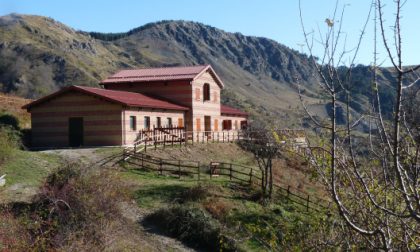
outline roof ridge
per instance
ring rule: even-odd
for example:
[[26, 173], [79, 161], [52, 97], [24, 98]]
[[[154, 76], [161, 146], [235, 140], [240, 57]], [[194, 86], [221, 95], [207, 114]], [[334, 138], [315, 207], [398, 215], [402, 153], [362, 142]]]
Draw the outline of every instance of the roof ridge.
[[157, 67], [153, 67], [139, 68], [123, 69], [119, 70], [119, 72], [124, 71], [137, 70], [160, 69], [176, 68], [180, 68], [197, 67], [202, 67], [204, 68], [210, 65], [210, 64], [201, 65], [201, 64], [199, 65], [192, 65], [174, 66], [169, 66]]

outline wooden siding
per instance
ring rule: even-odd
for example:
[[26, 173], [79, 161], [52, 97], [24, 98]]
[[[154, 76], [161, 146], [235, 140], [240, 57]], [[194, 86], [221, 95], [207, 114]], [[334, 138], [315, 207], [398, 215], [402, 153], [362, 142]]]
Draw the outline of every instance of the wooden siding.
[[[162, 126], [163, 127], [167, 126], [167, 119], [168, 117], [172, 119], [172, 125], [177, 127], [176, 123], [181, 119], [184, 120], [184, 111], [160, 110], [152, 110], [132, 108], [133, 109], [128, 109], [124, 110], [123, 115], [123, 119], [125, 122], [123, 130], [123, 145], [132, 145], [137, 136], [139, 131], [144, 129], [144, 117], [146, 116], [150, 117], [150, 127], [152, 128], [157, 125], [157, 117], [160, 117]], [[130, 129], [130, 116], [135, 116], [136, 118], [137, 129], [134, 131]]]
[[121, 129], [121, 106], [88, 95], [75, 92], [69, 92], [42, 104], [31, 109], [32, 127], [32, 145], [35, 147], [64, 147], [69, 145], [68, 138], [68, 121], [70, 117], [83, 117], [84, 123], [84, 146], [114, 145], [121, 145], [122, 136]]

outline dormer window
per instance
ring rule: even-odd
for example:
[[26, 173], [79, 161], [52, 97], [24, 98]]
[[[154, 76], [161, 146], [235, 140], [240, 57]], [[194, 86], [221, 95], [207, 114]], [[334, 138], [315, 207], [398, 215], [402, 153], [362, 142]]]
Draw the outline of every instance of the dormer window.
[[210, 101], [210, 85], [207, 83], [205, 83], [203, 87], [203, 101]]

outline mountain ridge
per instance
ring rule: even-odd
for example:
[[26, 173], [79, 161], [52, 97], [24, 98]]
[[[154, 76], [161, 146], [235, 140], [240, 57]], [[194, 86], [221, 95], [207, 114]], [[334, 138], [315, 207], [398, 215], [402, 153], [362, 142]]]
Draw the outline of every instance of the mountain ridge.
[[[307, 55], [298, 52], [271, 39], [228, 32], [198, 22], [166, 20], [147, 24], [130, 30], [124, 33], [103, 33], [79, 31], [53, 19], [41, 16], [13, 14], [0, 17], [0, 57], [4, 60], [0, 61], [0, 91], [30, 98], [37, 98], [68, 85], [80, 85], [97, 86], [101, 80], [121, 69], [206, 64], [211, 64], [227, 86], [223, 92], [223, 102], [236, 106], [260, 116], [276, 117], [279, 121], [296, 124], [300, 115], [297, 91], [297, 81], [301, 84], [307, 102], [314, 105], [325, 104], [323, 97], [317, 94], [317, 75], [316, 70]], [[359, 78], [363, 90], [370, 86], [363, 74]], [[361, 94], [357, 102], [364, 104], [369, 99]], [[366, 75], [366, 66], [360, 70]]]

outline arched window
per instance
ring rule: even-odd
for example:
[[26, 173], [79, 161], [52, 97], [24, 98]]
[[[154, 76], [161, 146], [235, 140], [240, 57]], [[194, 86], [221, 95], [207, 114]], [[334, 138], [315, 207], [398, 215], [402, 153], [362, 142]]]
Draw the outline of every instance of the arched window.
[[209, 101], [210, 99], [210, 85], [207, 83], [205, 83], [203, 87], [203, 101]]

